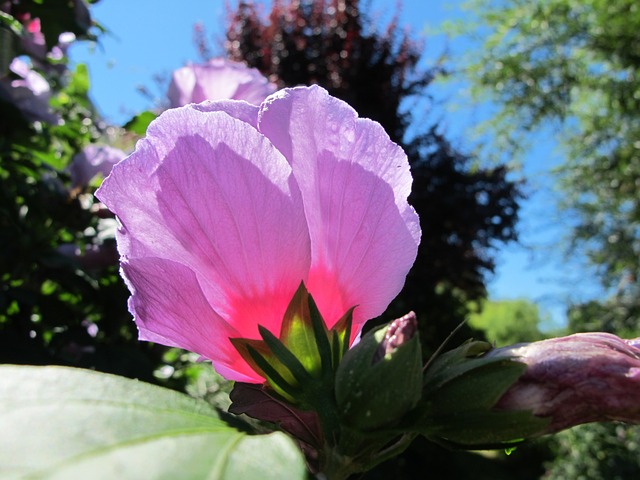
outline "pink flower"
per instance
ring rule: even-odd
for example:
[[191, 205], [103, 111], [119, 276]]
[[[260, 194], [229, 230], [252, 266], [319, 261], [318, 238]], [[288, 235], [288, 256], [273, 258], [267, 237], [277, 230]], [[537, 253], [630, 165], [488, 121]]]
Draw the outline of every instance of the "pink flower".
[[[76, 37], [74, 33], [70, 32], [64, 32], [59, 35], [58, 40], [58, 44], [49, 49], [46, 43], [45, 37], [41, 29], [41, 22], [39, 18], [32, 18], [28, 13], [20, 18], [24, 26], [24, 32], [21, 41], [22, 47], [24, 51], [40, 69], [47, 71], [51, 69], [62, 72], [66, 66], [55, 64], [55, 62], [59, 62], [66, 55], [69, 45], [75, 41]], [[55, 61], [54, 63], [46, 62], [47, 59]]]
[[86, 186], [99, 174], [107, 176], [115, 164], [124, 159], [126, 155], [122, 150], [106, 145], [89, 145], [73, 157], [72, 162], [69, 166], [69, 171], [73, 185], [76, 187], [82, 187]]
[[192, 103], [198, 103], [208, 100], [221, 100], [226, 99], [243, 100], [255, 105], [260, 104], [265, 98], [276, 90], [276, 86], [268, 81], [257, 69], [248, 67], [241, 63], [231, 61], [221, 58], [215, 58], [204, 64], [194, 65], [189, 65], [174, 71], [167, 95], [169, 99], [171, 108], [182, 106]]
[[258, 324], [279, 336], [283, 313], [303, 280], [330, 328], [354, 305], [354, 338], [365, 321], [381, 314], [402, 288], [407, 273], [415, 259], [421, 233], [417, 215], [407, 201], [412, 181], [406, 156], [376, 122], [358, 118], [355, 110], [318, 87], [301, 87], [279, 91], [257, 106], [235, 101], [207, 102], [166, 111], [153, 122], [131, 156], [116, 166], [96, 194], [117, 216], [122, 225], [117, 235], [123, 275], [132, 293], [129, 305], [137, 323], [141, 339], [189, 349], [211, 360], [219, 373], [231, 380], [259, 383], [265, 381], [247, 365], [228, 338], [259, 339]]
[[19, 58], [14, 58], [10, 64], [9, 68], [13, 75], [18, 78], [12, 79], [8, 77], [0, 79], [0, 99], [4, 99], [12, 103], [19, 109], [26, 120], [31, 121], [42, 121], [55, 124], [59, 121], [59, 117], [50, 111], [49, 104], [49, 100], [51, 96], [50, 87], [45, 78], [31, 68], [30, 65]]
[[41, 23], [39, 18], [31, 19], [29, 14], [25, 20], [25, 32], [22, 41], [22, 46], [27, 54], [40, 60], [42, 60], [46, 57], [47, 49], [44, 35], [41, 30]]

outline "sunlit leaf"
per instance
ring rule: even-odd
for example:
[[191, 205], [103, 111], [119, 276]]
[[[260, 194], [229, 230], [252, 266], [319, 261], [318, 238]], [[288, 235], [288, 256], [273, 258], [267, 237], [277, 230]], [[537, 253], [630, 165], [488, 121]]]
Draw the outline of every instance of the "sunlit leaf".
[[91, 371], [61, 367], [1, 366], [0, 371], [0, 431], [4, 433], [0, 446], [0, 477], [69, 478], [97, 478], [282, 479], [302, 479], [305, 475], [304, 462], [298, 449], [288, 437], [280, 433], [262, 436], [249, 436], [227, 425], [208, 404], [179, 393], [137, 381]]
[[145, 111], [130, 119], [123, 127], [125, 129], [131, 132], [141, 136], [145, 135], [148, 126], [157, 116], [156, 114], [150, 111]]
[[86, 65], [81, 63], [77, 65], [72, 78], [71, 83], [69, 90], [80, 96], [86, 96], [88, 93], [90, 85], [89, 74]]

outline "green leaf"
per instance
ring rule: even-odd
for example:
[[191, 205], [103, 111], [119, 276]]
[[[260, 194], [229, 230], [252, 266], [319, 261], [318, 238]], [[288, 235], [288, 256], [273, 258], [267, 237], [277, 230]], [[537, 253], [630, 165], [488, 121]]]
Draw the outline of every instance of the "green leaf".
[[123, 127], [126, 130], [141, 136], [145, 135], [147, 129], [149, 125], [158, 115], [153, 112], [149, 111], [145, 111], [130, 119]]
[[306, 473], [303, 458], [293, 441], [281, 433], [259, 436], [249, 436], [227, 425], [210, 405], [176, 392], [137, 381], [91, 371], [64, 367], [0, 366], [0, 431], [4, 433], [0, 446], [0, 477], [67, 478], [103, 478], [276, 479], [304, 479]]
[[72, 94], [84, 97], [87, 95], [90, 87], [90, 83], [88, 70], [85, 64], [80, 63], [76, 67], [68, 90]]

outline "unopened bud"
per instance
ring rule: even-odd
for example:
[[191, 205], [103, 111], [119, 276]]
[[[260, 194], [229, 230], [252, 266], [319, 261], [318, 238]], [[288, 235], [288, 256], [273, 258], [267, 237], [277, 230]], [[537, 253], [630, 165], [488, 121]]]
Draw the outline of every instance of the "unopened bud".
[[414, 312], [410, 312], [404, 316], [395, 320], [389, 324], [383, 339], [376, 352], [373, 359], [374, 364], [382, 360], [385, 356], [390, 355], [398, 348], [412, 338], [417, 333], [417, 319]]
[[496, 408], [500, 410], [530, 410], [538, 417], [549, 417], [551, 421], [544, 433], [551, 433], [583, 423], [606, 421], [622, 421], [630, 423], [640, 423], [640, 339], [624, 340], [609, 333], [584, 333], [522, 345], [497, 349], [488, 355], [494, 357], [510, 356], [527, 365], [526, 371], [498, 402]]
[[554, 432], [584, 423], [616, 420], [640, 424], [640, 355], [639, 340], [623, 340], [607, 333], [587, 333], [494, 349], [482, 342], [472, 342], [442, 355], [435, 360], [426, 372], [424, 397], [416, 410], [415, 430], [432, 439], [464, 448], [491, 448]]
[[336, 400], [343, 423], [361, 431], [366, 431], [398, 423], [406, 413], [414, 407], [420, 399], [422, 382], [421, 350], [417, 333], [417, 324], [415, 313], [411, 313], [392, 322], [383, 328], [370, 332], [354, 347], [346, 353], [336, 373]]

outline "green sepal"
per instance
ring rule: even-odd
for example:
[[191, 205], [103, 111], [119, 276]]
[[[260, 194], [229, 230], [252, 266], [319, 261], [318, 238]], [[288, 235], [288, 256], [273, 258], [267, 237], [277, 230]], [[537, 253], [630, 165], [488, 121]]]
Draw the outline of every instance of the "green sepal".
[[297, 393], [297, 383], [294, 376], [289, 369], [278, 360], [263, 340], [259, 340], [236, 338], [230, 338], [232, 344], [251, 368], [262, 377], [265, 378], [274, 391], [287, 400], [293, 402], [295, 394]]
[[289, 400], [294, 400], [294, 397], [297, 392], [295, 387], [283, 377], [274, 365], [277, 365], [273, 358], [268, 360], [256, 350], [249, 345], [247, 348], [249, 354], [256, 363], [266, 375], [266, 377], [271, 385], [273, 385], [275, 390]]
[[544, 430], [551, 419], [537, 417], [528, 411], [516, 411], [478, 410], [443, 416], [431, 425], [428, 432], [423, 433], [427, 438], [449, 448], [472, 450], [502, 449], [520, 444], [527, 439], [539, 435]]
[[[462, 375], [471, 369], [476, 368], [479, 364], [478, 362], [488, 363], [492, 361], [481, 357], [493, 348], [490, 343], [481, 341], [468, 341], [459, 347], [453, 350], [444, 353], [429, 361], [426, 368], [424, 380], [425, 390], [436, 390], [445, 383], [449, 382], [456, 377]], [[471, 359], [477, 359], [475, 363], [468, 362]]]
[[332, 359], [333, 355], [331, 349], [332, 343], [329, 338], [329, 332], [325, 322], [315, 302], [311, 296], [309, 296], [309, 310], [312, 329], [315, 336], [317, 350], [320, 357], [320, 367], [324, 377], [328, 374], [333, 375]]
[[494, 406], [502, 396], [517, 380], [526, 370], [527, 366], [522, 363], [507, 359], [499, 359], [489, 363], [477, 362], [468, 362], [479, 364], [474, 368], [469, 369], [462, 374], [454, 377], [436, 389], [429, 388], [429, 384], [425, 384], [424, 399], [428, 412], [434, 416], [443, 415], [454, 412], [467, 411], [471, 405], [476, 409], [488, 409]]
[[253, 370], [261, 376], [266, 378], [266, 374], [255, 361], [253, 357], [249, 352], [249, 347], [251, 347], [265, 357], [271, 354], [263, 341], [250, 339], [238, 338], [230, 338], [230, 341], [234, 347], [250, 367]]
[[453, 447], [470, 449], [499, 448], [519, 442], [526, 438], [543, 433], [550, 419], [537, 417], [529, 411], [501, 411], [494, 408], [496, 404], [507, 391], [526, 371], [527, 365], [512, 358], [486, 356], [492, 347], [485, 342], [469, 342], [438, 357], [430, 363], [425, 373], [422, 400], [407, 419], [405, 426], [407, 430], [419, 433], [434, 441]]
[[354, 306], [349, 309], [338, 321], [331, 329], [332, 335], [332, 345], [334, 357], [333, 360], [333, 367], [336, 370], [344, 355], [349, 349], [351, 342], [351, 336], [353, 316], [353, 312], [356, 307]]
[[309, 308], [309, 294], [304, 284], [305, 283], [301, 283], [289, 304], [283, 318], [279, 339], [287, 346], [308, 372], [315, 376], [318, 374], [320, 363], [320, 357], [316, 343], [315, 337], [311, 323]]
[[292, 374], [298, 384], [302, 384], [309, 380], [310, 374], [293, 352], [286, 347], [281, 341], [265, 328], [259, 325], [259, 330], [264, 342], [271, 352], [288, 371]]

